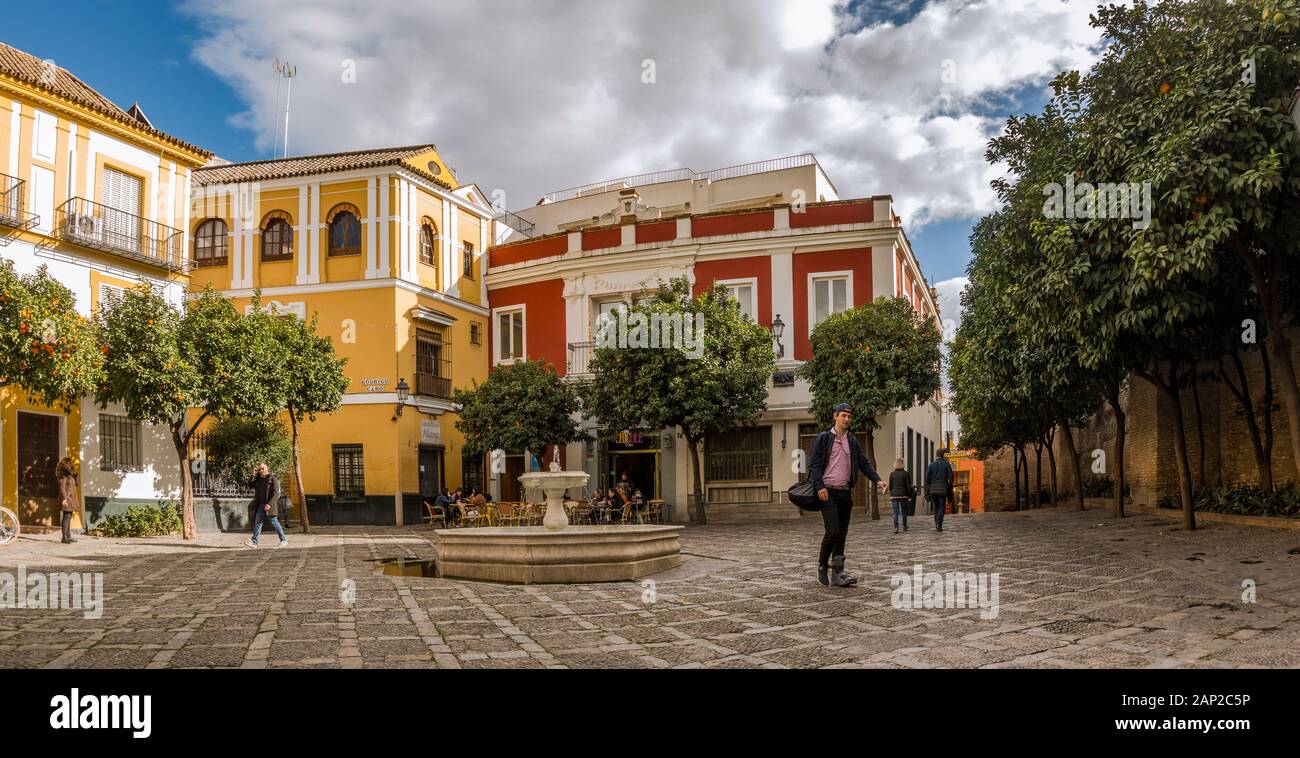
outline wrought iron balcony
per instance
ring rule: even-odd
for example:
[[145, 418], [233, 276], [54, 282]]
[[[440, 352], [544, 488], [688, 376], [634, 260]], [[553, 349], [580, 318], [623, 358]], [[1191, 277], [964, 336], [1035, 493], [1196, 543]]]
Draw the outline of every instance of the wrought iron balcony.
[[[5, 174], [0, 174], [0, 225], [20, 231], [30, 229], [36, 226], [40, 220], [38, 215], [24, 210], [25, 181]], [[5, 241], [11, 238], [6, 236]]]
[[592, 375], [591, 366], [591, 361], [593, 357], [596, 343], [592, 341], [568, 343], [568, 357], [566, 369], [566, 377], [588, 377]]
[[419, 362], [424, 365], [418, 368], [415, 374], [415, 385], [414, 389], [416, 395], [450, 400], [452, 396], [452, 382], [450, 378], [450, 361], [423, 359]]
[[136, 261], [161, 267], [171, 271], [184, 272], [187, 268], [183, 233], [179, 230], [119, 209], [75, 196], [56, 209], [53, 236], [70, 243], [107, 252]]

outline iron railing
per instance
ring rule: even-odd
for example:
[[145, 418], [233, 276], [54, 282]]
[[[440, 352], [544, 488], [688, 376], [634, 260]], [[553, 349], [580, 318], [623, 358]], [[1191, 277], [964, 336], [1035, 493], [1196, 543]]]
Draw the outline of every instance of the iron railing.
[[39, 224], [39, 215], [24, 211], [25, 187], [25, 182], [21, 179], [4, 174], [0, 174], [0, 225], [16, 228], [22, 230], [29, 229]]
[[179, 230], [119, 209], [75, 196], [57, 208], [55, 214], [54, 236], [67, 242], [107, 252], [141, 262], [180, 272], [187, 269], [183, 233]]
[[617, 178], [557, 191], [544, 196], [544, 202], [558, 202], [597, 193], [675, 181], [704, 179], [715, 180], [729, 179], [774, 171], [818, 164], [815, 154], [807, 153], [798, 155], [749, 163], [698, 173], [689, 168], [681, 168]]
[[[253, 491], [246, 481], [230, 481], [211, 473], [213, 462], [207, 454], [206, 447], [207, 431], [200, 431], [191, 436], [189, 444], [189, 456], [192, 478], [192, 491], [195, 496], [212, 497], [226, 497], [235, 498], [252, 497]], [[194, 465], [199, 461], [202, 465]]]
[[498, 212], [494, 219], [503, 223], [510, 228], [530, 238], [535, 230], [535, 224], [511, 212], [501, 209], [494, 209]]
[[593, 357], [596, 344], [593, 340], [585, 342], [568, 343], [568, 358], [566, 368], [566, 376], [587, 376], [591, 374], [591, 361]]
[[450, 376], [450, 360], [424, 358], [418, 361], [421, 365], [415, 373], [415, 395], [447, 399], [452, 399], [452, 386]]

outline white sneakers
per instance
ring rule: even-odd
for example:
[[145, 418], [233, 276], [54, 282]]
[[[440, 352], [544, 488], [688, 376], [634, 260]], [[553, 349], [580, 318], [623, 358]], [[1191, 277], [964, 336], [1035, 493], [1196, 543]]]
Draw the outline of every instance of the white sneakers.
[[[256, 543], [252, 542], [251, 538], [242, 543], [244, 546], [250, 548], [257, 548], [258, 546]], [[287, 539], [280, 541], [277, 547], [282, 548], [287, 547], [289, 543]]]

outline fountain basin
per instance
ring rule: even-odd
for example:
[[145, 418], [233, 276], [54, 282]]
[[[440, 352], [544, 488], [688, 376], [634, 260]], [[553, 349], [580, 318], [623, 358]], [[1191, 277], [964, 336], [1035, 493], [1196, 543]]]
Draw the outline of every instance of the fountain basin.
[[679, 534], [683, 527], [670, 525], [581, 525], [555, 531], [540, 527], [498, 527], [435, 530], [438, 574], [442, 577], [525, 584], [541, 583], [558, 584], [630, 581], [681, 565]]

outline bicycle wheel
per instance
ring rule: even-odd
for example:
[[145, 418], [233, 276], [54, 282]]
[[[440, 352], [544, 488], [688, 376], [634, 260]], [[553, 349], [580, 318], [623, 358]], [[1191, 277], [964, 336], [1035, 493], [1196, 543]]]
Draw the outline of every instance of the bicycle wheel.
[[0, 545], [6, 544], [14, 540], [18, 535], [20, 531], [20, 525], [16, 514], [9, 509], [0, 507]]

